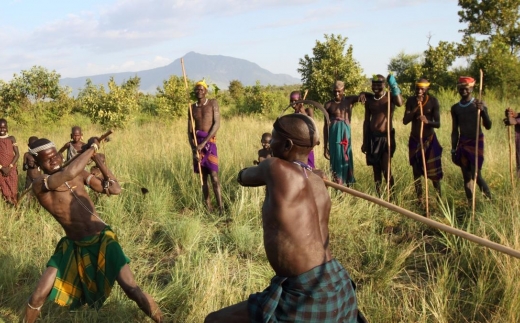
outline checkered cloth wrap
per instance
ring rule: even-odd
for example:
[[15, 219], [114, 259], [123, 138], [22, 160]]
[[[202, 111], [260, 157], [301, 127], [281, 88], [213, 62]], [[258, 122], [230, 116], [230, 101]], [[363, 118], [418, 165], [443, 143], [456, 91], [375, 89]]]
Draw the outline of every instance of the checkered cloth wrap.
[[248, 302], [248, 306], [250, 322], [256, 323], [299, 322], [344, 323], [367, 322], [358, 309], [354, 285], [347, 272], [336, 259], [334, 259], [326, 263], [296, 277], [285, 277], [275, 276], [271, 281], [271, 285], [263, 292], [250, 295]]
[[108, 226], [98, 235], [86, 237], [79, 241], [75, 241], [65, 237], [60, 240], [53, 255], [46, 265], [58, 269], [54, 285], [48, 298], [61, 306], [68, 306], [73, 309], [86, 304], [99, 310], [109, 295], [116, 279], [122, 267], [130, 261], [123, 252], [114, 232]]
[[[428, 178], [435, 181], [441, 180], [443, 178], [442, 163], [441, 164], [442, 148], [438, 141], [435, 132], [432, 135], [423, 139], [423, 145], [424, 149], [427, 174]], [[420, 139], [410, 136], [409, 139], [409, 164], [416, 167], [422, 171], [421, 175], [424, 175], [422, 155], [421, 148]]]
[[477, 161], [478, 165], [478, 169], [481, 170], [484, 160], [484, 134], [480, 132], [478, 139], [478, 151], [475, 150], [476, 143], [475, 139], [468, 138], [463, 136], [459, 136], [458, 144], [456, 150], [455, 160], [455, 164], [461, 167], [467, 167], [470, 165], [475, 165], [475, 158], [478, 154]]

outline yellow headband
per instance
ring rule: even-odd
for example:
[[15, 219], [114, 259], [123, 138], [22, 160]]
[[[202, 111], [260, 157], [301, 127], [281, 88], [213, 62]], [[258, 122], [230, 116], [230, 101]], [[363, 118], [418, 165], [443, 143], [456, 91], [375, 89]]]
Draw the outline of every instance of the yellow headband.
[[430, 85], [430, 83], [428, 82], [417, 82], [416, 85], [418, 87], [429, 87]]
[[208, 89], [208, 85], [206, 84], [205, 79], [204, 79], [200, 81], [195, 84], [195, 86], [201, 85], [202, 86], [207, 90]]

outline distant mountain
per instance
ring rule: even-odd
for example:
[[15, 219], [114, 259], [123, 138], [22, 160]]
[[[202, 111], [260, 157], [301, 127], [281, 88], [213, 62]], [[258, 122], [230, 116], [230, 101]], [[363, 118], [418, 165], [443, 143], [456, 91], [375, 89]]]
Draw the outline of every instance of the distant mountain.
[[[184, 63], [186, 72], [189, 79], [197, 81], [205, 77], [209, 83], [213, 83], [222, 89], [227, 89], [230, 81], [235, 79], [241, 81], [243, 85], [254, 85], [258, 79], [262, 85], [288, 85], [301, 83], [302, 82], [298, 79], [286, 74], [274, 74], [267, 70], [252, 62], [242, 59], [219, 55], [206, 55], [193, 52], [189, 52], [184, 57]], [[115, 81], [119, 84], [126, 80], [137, 75], [141, 80], [140, 88], [142, 92], [155, 93], [158, 86], [162, 86], [164, 80], [167, 80], [172, 75], [182, 76], [182, 71], [180, 57], [167, 66], [136, 72], [126, 72], [71, 78], [64, 78], [59, 81], [62, 86], [69, 86], [73, 91], [73, 95], [77, 95], [80, 89], [84, 87], [87, 78], [91, 79], [95, 85], [106, 84], [112, 75]]]

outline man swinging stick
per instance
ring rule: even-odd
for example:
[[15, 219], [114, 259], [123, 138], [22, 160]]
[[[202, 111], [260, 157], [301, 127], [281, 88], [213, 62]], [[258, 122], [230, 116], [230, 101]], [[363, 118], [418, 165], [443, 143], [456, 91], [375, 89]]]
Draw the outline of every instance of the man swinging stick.
[[329, 247], [329, 235], [328, 224], [331, 205], [330, 197], [321, 177], [315, 174], [307, 164], [308, 154], [319, 141], [318, 129], [312, 119], [302, 114], [289, 114], [278, 118], [273, 126], [271, 147], [274, 156], [265, 160], [257, 166], [246, 168], [239, 172], [237, 180], [241, 185], [251, 187], [266, 186], [266, 196], [262, 209], [262, 216], [264, 235], [264, 244], [268, 260], [276, 274], [265, 291], [250, 295], [248, 300], [207, 315], [205, 322], [326, 322], [365, 322], [358, 309], [354, 286], [346, 270], [332, 257]]
[[[121, 187], [111, 172], [95, 153], [98, 148], [99, 142], [97, 138], [90, 138], [82, 153], [66, 166], [62, 168], [63, 158], [53, 143], [43, 138], [37, 140], [30, 145], [29, 152], [33, 155], [38, 166], [43, 170], [44, 174], [33, 181], [32, 189], [39, 203], [55, 218], [65, 231], [66, 236], [60, 240], [54, 253], [27, 304], [24, 322], [34, 323], [47, 297], [62, 306], [68, 306], [72, 309], [85, 304], [99, 309], [109, 295], [115, 280], [117, 281], [127, 296], [138, 304], [141, 309], [156, 322], [163, 322], [163, 315], [151, 296], [143, 292], [136, 283], [128, 264], [129, 260], [123, 252], [115, 234], [107, 224], [99, 217], [89, 196], [84, 187], [86, 185], [96, 192], [110, 194], [120, 194]], [[84, 168], [91, 158], [104, 176], [102, 180], [92, 175]]]

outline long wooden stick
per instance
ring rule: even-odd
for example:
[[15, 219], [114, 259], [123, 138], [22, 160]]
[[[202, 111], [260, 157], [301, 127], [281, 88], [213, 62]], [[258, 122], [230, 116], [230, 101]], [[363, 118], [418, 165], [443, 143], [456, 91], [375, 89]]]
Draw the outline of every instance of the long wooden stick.
[[432, 227], [457, 236], [494, 250], [501, 252], [520, 259], [520, 252], [516, 250], [494, 242], [488, 240], [469, 233], [438, 222], [392, 204], [372, 196], [332, 182], [324, 179], [325, 185], [360, 198], [364, 199], [401, 214], [407, 217]]
[[[192, 106], [190, 102], [189, 105], [189, 111], [190, 121], [192, 129], [193, 138], [195, 146], [196, 148], [197, 146], [197, 140], [195, 126], [193, 115]], [[188, 84], [184, 65], [183, 58], [181, 58], [181, 63], [185, 86], [187, 94], [188, 94]], [[201, 186], [203, 186], [203, 178], [200, 160], [199, 158], [198, 163], [199, 176], [200, 178]], [[199, 156], [198, 153], [198, 149], [197, 152], [197, 156]]]
[[305, 100], [308, 93], [308, 89], [306, 89], [304, 93], [303, 100]]
[[[477, 117], [476, 134], [475, 141], [476, 139], [475, 148], [475, 169], [473, 186], [472, 203], [472, 220], [476, 219], [475, 218], [476, 195], [476, 189], [478, 173], [478, 148], [479, 144], [480, 126], [480, 113], [481, 115], [480, 109], [477, 108]], [[480, 72], [479, 95], [479, 102], [481, 102], [482, 98], [483, 76], [483, 72], [480, 68]]]
[[511, 126], [509, 126], [507, 127], [508, 131], [508, 136], [509, 156], [509, 160], [510, 176], [510, 180], [512, 187], [513, 189], [514, 187], [514, 179], [513, 162], [512, 143], [511, 144], [512, 139], [511, 130], [512, 132]]
[[[429, 200], [428, 181], [428, 177], [426, 165], [425, 149], [424, 148], [423, 138], [424, 124], [422, 120], [421, 119], [420, 130], [420, 142], [422, 161], [424, 177], [425, 187], [426, 205], [425, 203], [426, 211], [426, 216], [430, 218], [429, 209]], [[419, 104], [420, 111], [420, 115], [423, 116], [423, 109], [422, 102], [418, 102]]]
[[390, 201], [390, 190], [391, 168], [391, 121], [391, 100], [390, 91], [388, 91], [388, 95], [387, 116], [387, 139], [388, 155], [387, 172], [387, 176], [386, 180], [387, 182], [387, 200]]

